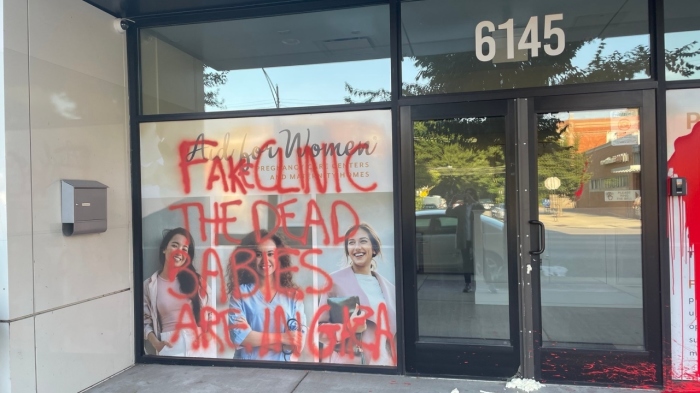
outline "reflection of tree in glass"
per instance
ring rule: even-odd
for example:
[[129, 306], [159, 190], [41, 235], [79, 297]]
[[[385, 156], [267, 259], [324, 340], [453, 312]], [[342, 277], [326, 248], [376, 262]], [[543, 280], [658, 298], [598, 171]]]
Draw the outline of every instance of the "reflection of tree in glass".
[[501, 140], [505, 135], [504, 118], [476, 118], [452, 119], [414, 122], [415, 184], [417, 188], [432, 186], [429, 194], [442, 196], [449, 200], [454, 195], [463, 191], [467, 188], [475, 188], [481, 197], [498, 199], [502, 193], [505, 181], [504, 172], [504, 142], [500, 140], [482, 138], [483, 134], [493, 136], [498, 134], [489, 130], [500, 130]]
[[229, 71], [217, 71], [203, 64], [203, 83], [205, 88], [204, 97], [204, 102], [206, 106], [221, 109], [226, 109], [224, 99], [219, 97], [220, 90], [217, 88], [226, 84], [228, 80], [227, 77]]
[[[527, 61], [495, 64], [478, 60], [473, 52], [468, 52], [422, 56], [413, 58], [416, 67], [420, 69], [416, 79], [427, 83], [404, 83], [402, 95], [408, 96], [569, 84], [629, 80], [642, 73], [649, 75], [650, 58], [648, 46], [639, 45], [626, 52], [617, 51], [604, 55], [606, 42], [601, 40], [592, 60], [583, 68], [575, 66], [572, 62], [581, 48], [592, 41], [567, 42], [563, 54], [554, 57], [544, 56], [531, 58]], [[469, 118], [414, 123], [415, 178], [417, 187], [435, 185], [430, 194], [446, 196], [454, 189], [473, 184], [482, 197], [492, 197], [498, 202], [502, 197], [505, 178], [488, 171], [477, 172], [474, 168], [504, 168], [503, 150], [505, 134], [503, 126], [494, 126], [495, 118]], [[586, 173], [586, 156], [578, 151], [577, 138], [565, 138], [568, 127], [560, 127], [561, 121], [555, 117], [540, 118], [538, 129], [538, 160], [540, 181], [551, 176], [559, 177], [562, 184], [558, 193], [572, 198], [581, 185], [590, 179], [590, 174]], [[666, 67], [669, 71], [688, 77], [700, 71], [700, 67], [687, 62], [700, 54], [695, 41], [676, 49], [666, 51]], [[346, 83], [346, 103], [389, 101], [392, 93], [384, 89], [374, 90], [356, 89]]]
[[[531, 57], [527, 61], [497, 64], [479, 61], [473, 52], [465, 52], [414, 57], [414, 64], [419, 70], [416, 80], [427, 80], [426, 84], [404, 84], [403, 95], [418, 95], [468, 91], [475, 91], [597, 82], [606, 81], [621, 81], [634, 79], [636, 75], [643, 73], [649, 76], [650, 58], [649, 46], [639, 45], [628, 51], [622, 52], [616, 50], [609, 54], [603, 55], [607, 43], [601, 39], [593, 58], [585, 67], [577, 67], [573, 63], [579, 50], [592, 41], [567, 42], [562, 54], [553, 57], [547, 56]], [[667, 67], [669, 71], [688, 76], [700, 71], [700, 67], [686, 62], [690, 58], [700, 55], [700, 49], [695, 49], [698, 43], [694, 41], [679, 48], [666, 51]]]
[[550, 130], [538, 138], [537, 156], [538, 164], [538, 184], [542, 185], [548, 177], [557, 177], [561, 182], [560, 186], [555, 192], [539, 186], [539, 200], [546, 198], [552, 193], [574, 199], [579, 188], [590, 180], [591, 175], [587, 170], [587, 158], [584, 152], [579, 152], [579, 138], [575, 135], [565, 136], [569, 126], [564, 124], [561, 120], [554, 116], [540, 116], [538, 123], [538, 136], [540, 130]]
[[[603, 54], [607, 44], [604, 39], [600, 41], [593, 58], [585, 67], [574, 66], [573, 62], [581, 48], [593, 41], [566, 42], [563, 53], [553, 57], [548, 56], [530, 57], [527, 61], [497, 64], [479, 61], [474, 52], [466, 52], [421, 56], [411, 58], [415, 65], [419, 70], [416, 79], [426, 81], [425, 83], [404, 83], [402, 95], [407, 96], [529, 87], [612, 81], [630, 80], [642, 73], [648, 76], [650, 64], [649, 46], [639, 45], [628, 51], [622, 52], [616, 50], [609, 54]], [[700, 56], [697, 40], [675, 49], [666, 50], [666, 67], [668, 71], [688, 77], [700, 71], [700, 67], [689, 62], [692, 58]], [[390, 92], [383, 89], [375, 90], [364, 90], [356, 89], [346, 83], [346, 90], [348, 94], [345, 99], [346, 103], [385, 101], [390, 100]]]
[[700, 49], [692, 50], [698, 43], [698, 41], [694, 41], [690, 43], [673, 50], [666, 50], [666, 67], [670, 72], [682, 75], [684, 77], [690, 77], [694, 75], [696, 71], [700, 71], [700, 66], [689, 63], [689, 61], [696, 57], [700, 57]]

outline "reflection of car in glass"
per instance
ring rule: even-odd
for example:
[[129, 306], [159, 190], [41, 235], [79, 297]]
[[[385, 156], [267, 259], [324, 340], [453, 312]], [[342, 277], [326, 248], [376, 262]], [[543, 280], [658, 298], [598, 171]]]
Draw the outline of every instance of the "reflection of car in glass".
[[479, 226], [475, 235], [475, 261], [477, 272], [483, 275], [484, 281], [488, 283], [508, 283], [508, 278], [506, 244], [505, 226], [504, 222], [485, 215], [481, 215], [478, 220]]
[[501, 220], [505, 220], [505, 205], [502, 203], [495, 206], [491, 209], [491, 217]]
[[480, 204], [484, 207], [485, 210], [490, 210], [493, 208], [494, 204], [493, 200], [488, 198], [484, 198], [486, 199], [481, 199], [479, 200]]
[[446, 216], [444, 210], [432, 209], [434, 210], [422, 210], [416, 212], [416, 243], [418, 271], [428, 273], [461, 273], [463, 269], [460, 251], [455, 246], [455, 236], [457, 225], [457, 218]]
[[[455, 246], [455, 240], [457, 225], [457, 218], [445, 215], [445, 210], [422, 210], [416, 212], [416, 232], [417, 270], [422, 273], [463, 273], [463, 266], [460, 252]], [[477, 274], [482, 275], [486, 283], [507, 283], [507, 260], [504, 222], [495, 219], [482, 214], [475, 217], [474, 228], [474, 261]]]
[[422, 207], [423, 210], [438, 209], [444, 209], [446, 206], [446, 200], [437, 194], [433, 196], [427, 196], [423, 198], [423, 202]]

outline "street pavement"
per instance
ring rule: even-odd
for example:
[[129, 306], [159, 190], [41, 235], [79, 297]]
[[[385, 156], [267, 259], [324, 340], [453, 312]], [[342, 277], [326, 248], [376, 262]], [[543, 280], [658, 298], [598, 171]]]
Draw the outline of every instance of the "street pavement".
[[[164, 392], [195, 393], [239, 392], [252, 393], [352, 393], [356, 392], [379, 393], [452, 393], [464, 393], [468, 392], [481, 393], [523, 393], [523, 390], [506, 388], [506, 381], [492, 381], [434, 378], [335, 372], [233, 367], [217, 367], [154, 365], [139, 364], [87, 390], [90, 393], [157, 393]], [[535, 392], [545, 393], [656, 393], [660, 390], [648, 389], [631, 389], [553, 384], [547, 384]]]

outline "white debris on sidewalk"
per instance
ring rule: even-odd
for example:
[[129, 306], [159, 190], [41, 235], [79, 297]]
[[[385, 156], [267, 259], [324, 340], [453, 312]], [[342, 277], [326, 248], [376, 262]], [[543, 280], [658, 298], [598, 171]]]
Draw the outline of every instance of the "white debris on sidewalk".
[[459, 393], [459, 390], [456, 388], [452, 390], [451, 393]]
[[517, 389], [526, 392], [532, 392], [540, 389], [546, 385], [544, 385], [532, 379], [528, 379], [514, 378], [506, 384], [506, 388]]

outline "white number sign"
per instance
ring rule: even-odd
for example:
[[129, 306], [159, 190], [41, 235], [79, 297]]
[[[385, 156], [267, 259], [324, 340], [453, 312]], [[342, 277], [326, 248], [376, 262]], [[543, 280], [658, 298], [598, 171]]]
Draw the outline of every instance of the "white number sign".
[[[475, 32], [475, 52], [477, 57], [480, 61], [485, 62], [493, 60], [496, 54], [497, 49], [495, 39], [488, 33], [493, 33], [496, 29], [495, 23], [488, 21], [481, 21], [476, 25]], [[565, 45], [565, 34], [563, 29], [552, 26], [553, 22], [563, 20], [563, 14], [558, 14], [544, 15], [544, 39], [548, 40], [556, 38], [556, 44], [553, 48], [551, 44], [544, 44], [544, 53], [551, 56], [556, 56], [563, 53]], [[538, 57], [542, 43], [539, 39], [539, 28], [537, 16], [532, 16], [529, 20], [517, 44], [517, 50], [522, 51], [530, 51], [530, 57]], [[514, 20], [511, 18], [502, 24], [498, 25], [498, 30], [505, 30], [506, 34], [506, 55], [507, 59], [511, 60], [515, 58], [515, 53]]]

